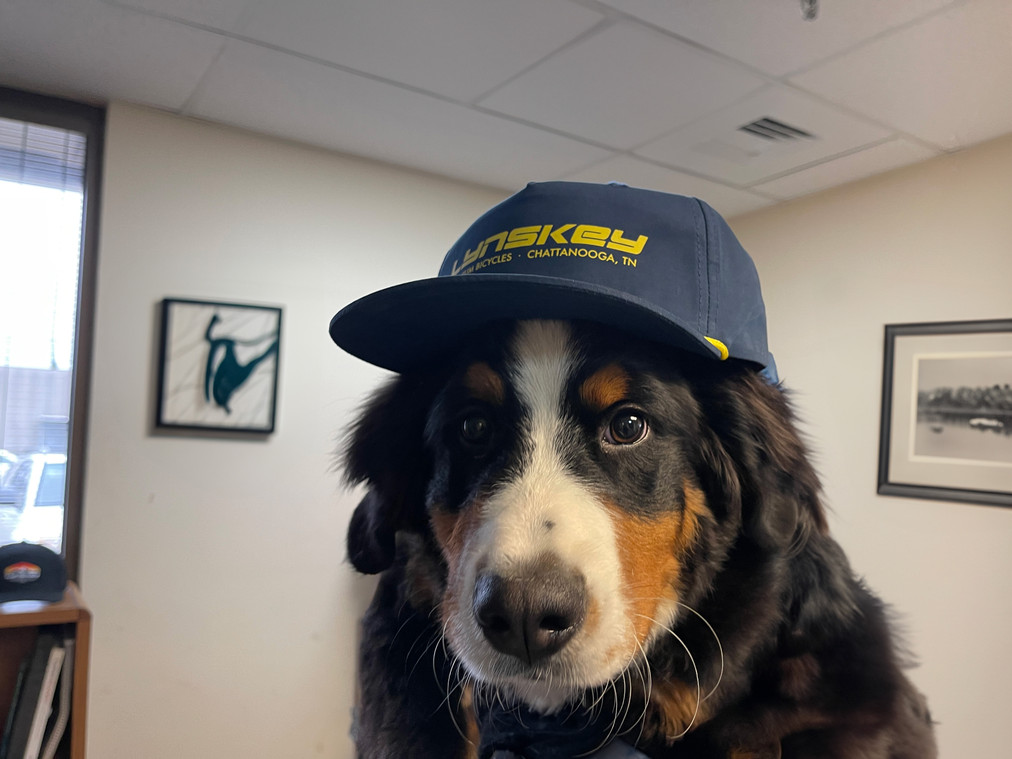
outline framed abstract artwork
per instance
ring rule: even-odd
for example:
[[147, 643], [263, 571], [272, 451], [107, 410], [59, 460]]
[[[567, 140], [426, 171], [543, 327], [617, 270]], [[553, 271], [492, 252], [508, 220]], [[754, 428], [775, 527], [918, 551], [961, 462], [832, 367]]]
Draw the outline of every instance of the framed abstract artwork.
[[275, 428], [282, 311], [280, 307], [169, 298], [162, 301], [156, 420], [156, 427], [198, 430], [218, 430], [268, 434]]
[[1012, 506], [1012, 319], [1004, 320], [886, 325], [885, 330], [885, 352], [880, 441], [878, 492], [882, 494], [1007, 506]]

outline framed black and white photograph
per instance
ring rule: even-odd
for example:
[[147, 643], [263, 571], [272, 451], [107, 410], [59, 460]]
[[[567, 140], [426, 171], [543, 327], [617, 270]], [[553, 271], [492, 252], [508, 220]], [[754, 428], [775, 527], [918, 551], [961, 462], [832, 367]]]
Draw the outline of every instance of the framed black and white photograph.
[[1012, 506], [1012, 319], [987, 321], [891, 325], [885, 327], [885, 352], [878, 488], [880, 494]]
[[170, 298], [162, 301], [162, 313], [156, 420], [157, 427], [260, 433], [274, 432], [275, 423], [282, 311], [279, 307]]

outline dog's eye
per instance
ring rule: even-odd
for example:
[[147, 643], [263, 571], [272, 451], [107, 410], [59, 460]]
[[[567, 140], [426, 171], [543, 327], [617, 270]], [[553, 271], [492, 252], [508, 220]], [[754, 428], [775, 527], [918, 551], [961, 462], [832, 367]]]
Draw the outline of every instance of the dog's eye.
[[634, 409], [622, 409], [613, 416], [605, 432], [605, 440], [609, 443], [615, 445], [630, 445], [641, 441], [647, 434], [649, 427], [646, 419], [641, 413]]
[[492, 426], [490, 420], [483, 414], [476, 412], [472, 412], [462, 419], [460, 427], [460, 438], [466, 444], [472, 447], [480, 447], [486, 445], [489, 441], [491, 437]]

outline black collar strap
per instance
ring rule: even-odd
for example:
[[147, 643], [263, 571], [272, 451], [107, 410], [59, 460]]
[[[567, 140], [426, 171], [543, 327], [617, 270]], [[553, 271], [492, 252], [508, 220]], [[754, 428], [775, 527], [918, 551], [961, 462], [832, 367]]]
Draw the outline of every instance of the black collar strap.
[[[478, 718], [481, 741], [478, 754], [479, 759], [573, 759], [577, 757], [596, 758], [598, 751], [612, 743], [614, 736], [608, 735], [614, 728], [612, 717], [606, 710], [594, 715], [582, 710], [574, 711], [564, 707], [558, 714], [544, 715], [536, 713], [523, 706], [505, 707], [498, 703], [488, 708], [478, 707]], [[607, 755], [632, 759], [644, 756], [625, 743], [621, 743], [622, 752], [607, 751]]]

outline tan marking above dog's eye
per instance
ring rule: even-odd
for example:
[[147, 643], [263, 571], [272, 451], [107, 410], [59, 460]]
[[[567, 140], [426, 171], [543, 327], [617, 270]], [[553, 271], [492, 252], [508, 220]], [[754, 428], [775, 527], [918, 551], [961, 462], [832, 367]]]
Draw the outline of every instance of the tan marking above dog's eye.
[[579, 389], [579, 396], [582, 402], [591, 409], [598, 412], [603, 411], [626, 399], [630, 382], [630, 378], [624, 369], [617, 364], [610, 364], [595, 372], [582, 383]]
[[498, 406], [503, 404], [505, 399], [505, 386], [501, 377], [486, 362], [480, 361], [470, 365], [464, 376], [464, 385], [476, 399]]

